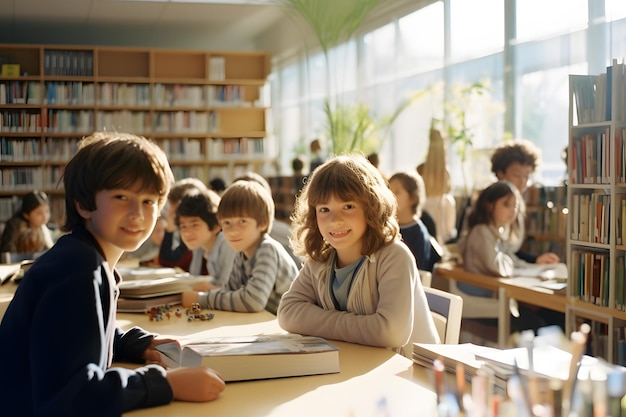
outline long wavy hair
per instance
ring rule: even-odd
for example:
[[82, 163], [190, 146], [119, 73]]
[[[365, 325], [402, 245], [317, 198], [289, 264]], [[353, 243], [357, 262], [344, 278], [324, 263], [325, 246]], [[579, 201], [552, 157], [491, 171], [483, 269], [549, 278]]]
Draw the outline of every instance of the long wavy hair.
[[327, 202], [333, 197], [343, 201], [356, 201], [363, 207], [368, 230], [363, 236], [362, 255], [369, 255], [389, 244], [398, 237], [399, 229], [395, 216], [397, 204], [395, 197], [388, 187], [382, 175], [362, 154], [347, 154], [334, 157], [315, 170], [296, 201], [294, 211], [291, 217], [292, 231], [290, 242], [296, 254], [306, 256], [318, 262], [326, 262], [335, 251], [323, 238], [317, 225], [316, 206]]

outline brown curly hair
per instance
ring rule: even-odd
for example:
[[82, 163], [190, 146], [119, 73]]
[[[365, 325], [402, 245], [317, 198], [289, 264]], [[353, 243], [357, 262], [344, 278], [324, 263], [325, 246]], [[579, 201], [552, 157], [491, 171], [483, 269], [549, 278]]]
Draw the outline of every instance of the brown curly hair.
[[327, 202], [333, 197], [343, 201], [355, 201], [363, 206], [368, 229], [363, 238], [363, 255], [370, 255], [396, 239], [399, 232], [399, 227], [395, 218], [395, 213], [397, 205], [395, 197], [388, 187], [382, 175], [362, 154], [348, 154], [334, 157], [315, 170], [297, 199], [291, 219], [293, 232], [289, 240], [296, 254], [305, 255], [318, 262], [327, 262], [334, 250], [323, 238], [317, 225], [316, 206]]
[[528, 140], [518, 139], [513, 141], [507, 142], [497, 148], [491, 156], [492, 172], [497, 176], [498, 172], [505, 172], [506, 170], [512, 163], [517, 162], [522, 165], [530, 166], [533, 172], [536, 170], [540, 156], [540, 151], [538, 147]]

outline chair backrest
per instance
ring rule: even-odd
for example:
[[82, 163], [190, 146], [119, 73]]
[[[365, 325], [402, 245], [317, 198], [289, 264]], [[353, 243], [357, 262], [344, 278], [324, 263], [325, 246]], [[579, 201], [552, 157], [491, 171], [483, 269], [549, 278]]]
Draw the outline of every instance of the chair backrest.
[[419, 270], [420, 279], [423, 287], [431, 287], [432, 281], [432, 273], [428, 271], [424, 270]]
[[497, 297], [491, 298], [475, 296], [466, 293], [459, 289], [455, 280], [448, 280], [449, 288], [449, 292], [463, 298], [464, 302], [463, 313], [463, 317], [468, 318], [499, 318], [499, 301]]
[[425, 287], [424, 289], [434, 321], [442, 343], [449, 344], [458, 344], [459, 342], [461, 323], [463, 308], [463, 300], [460, 296], [441, 290], [435, 288]]

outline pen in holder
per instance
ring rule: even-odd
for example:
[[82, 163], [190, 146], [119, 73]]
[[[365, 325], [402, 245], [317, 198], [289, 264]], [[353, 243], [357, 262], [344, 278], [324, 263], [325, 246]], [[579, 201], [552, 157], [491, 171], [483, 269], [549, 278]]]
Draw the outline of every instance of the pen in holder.
[[581, 362], [586, 346], [588, 335], [591, 329], [590, 324], [584, 323], [580, 326], [580, 330], [572, 333], [571, 336], [571, 359], [568, 377], [563, 390], [563, 399], [562, 410], [564, 416], [569, 416], [571, 411], [572, 403], [578, 377]]

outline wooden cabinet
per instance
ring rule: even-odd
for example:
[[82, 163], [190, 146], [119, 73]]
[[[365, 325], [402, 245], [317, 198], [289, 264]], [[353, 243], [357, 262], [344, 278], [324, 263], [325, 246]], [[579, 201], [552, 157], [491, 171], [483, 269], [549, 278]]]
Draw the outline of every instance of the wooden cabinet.
[[167, 153], [176, 178], [195, 176], [206, 182], [215, 177], [221, 177], [228, 183], [249, 170], [262, 171], [273, 165], [274, 157], [268, 144], [266, 119], [270, 108], [265, 89], [270, 68], [269, 53], [263, 52], [189, 51], [131, 48], [36, 45], [0, 45], [0, 64], [19, 64], [19, 75], [0, 77], [0, 222], [10, 216], [20, 195], [34, 188], [48, 192], [54, 199], [52, 210], [56, 221], [61, 221], [63, 210], [62, 191], [58, 183], [63, 167], [75, 151], [78, 140], [96, 130], [118, 130], [139, 134], [155, 140]]
[[589, 322], [594, 328], [590, 347], [592, 354], [603, 357], [610, 361], [625, 364], [626, 356], [626, 343], [624, 339], [624, 329], [626, 325], [626, 306], [624, 278], [626, 247], [621, 226], [626, 219], [621, 208], [626, 202], [626, 189], [624, 141], [625, 112], [624, 101], [624, 65], [614, 62], [604, 75], [570, 75], [570, 97], [568, 167], [568, 198], [569, 216], [567, 236], [567, 261], [569, 269], [567, 323], [568, 332], [575, 330], [581, 322]]

